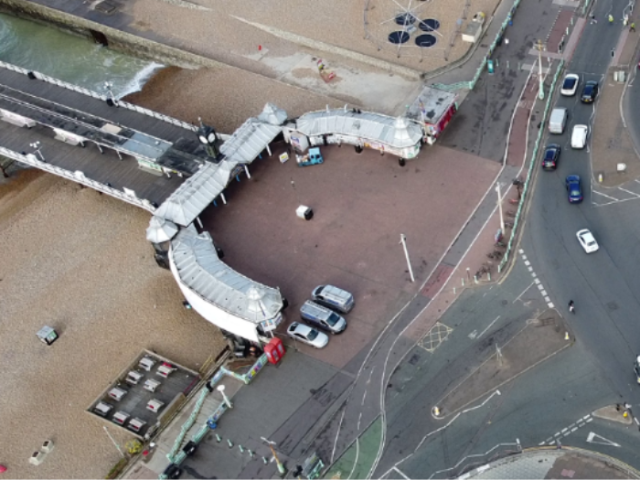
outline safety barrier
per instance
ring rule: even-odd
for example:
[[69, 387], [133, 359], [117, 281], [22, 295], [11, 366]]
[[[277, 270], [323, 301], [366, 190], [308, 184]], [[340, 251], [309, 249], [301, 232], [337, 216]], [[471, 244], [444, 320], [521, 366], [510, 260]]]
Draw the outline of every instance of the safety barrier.
[[36, 156], [32, 154], [28, 154], [24, 155], [0, 146], [0, 155], [10, 158], [16, 161], [47, 172], [84, 185], [100, 192], [104, 193], [153, 213], [156, 209], [149, 200], [139, 198], [86, 177], [83, 172], [79, 171], [73, 172], [51, 164], [38, 160]]
[[[108, 97], [91, 90], [71, 84], [35, 71], [30, 70], [1, 61], [0, 66], [9, 70], [17, 72], [27, 76], [31, 74], [37, 79], [60, 87], [106, 102]], [[135, 111], [141, 114], [149, 116], [171, 124], [194, 132], [199, 128], [194, 125], [172, 117], [120, 100], [114, 98], [113, 101], [116, 106]]]
[[522, 190], [522, 192], [515, 216], [511, 233], [507, 247], [502, 259], [498, 267], [498, 272], [502, 271], [508, 261], [510, 253], [514, 243], [518, 226], [523, 209], [526, 197], [532, 177], [533, 170], [536, 164], [535, 160], [537, 156], [540, 143], [545, 132], [544, 126], [546, 122], [547, 116], [552, 103], [555, 86], [564, 65], [564, 60], [561, 60], [558, 66], [552, 81], [541, 121], [541, 127], [538, 131], [538, 135], [531, 155], [531, 159]]
[[504, 20], [498, 33], [494, 39], [487, 53], [483, 59], [473, 78], [469, 81], [459, 82], [451, 85], [439, 84], [433, 84], [432, 86], [441, 90], [450, 91], [463, 89], [472, 90], [475, 86], [487, 64], [487, 63], [501, 39], [507, 27], [513, 19], [517, 8], [522, 0], [515, 0], [510, 12], [505, 20]]

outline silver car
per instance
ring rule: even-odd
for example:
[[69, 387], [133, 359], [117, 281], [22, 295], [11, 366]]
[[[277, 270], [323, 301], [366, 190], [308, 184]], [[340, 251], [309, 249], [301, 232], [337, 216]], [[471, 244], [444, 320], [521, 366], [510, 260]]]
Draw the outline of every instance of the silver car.
[[323, 348], [328, 344], [329, 338], [327, 335], [302, 323], [294, 322], [287, 328], [287, 334], [294, 339], [302, 342], [317, 348]]
[[318, 303], [343, 313], [347, 313], [354, 307], [354, 298], [352, 294], [340, 288], [330, 285], [320, 285], [313, 290], [312, 295], [313, 300]]

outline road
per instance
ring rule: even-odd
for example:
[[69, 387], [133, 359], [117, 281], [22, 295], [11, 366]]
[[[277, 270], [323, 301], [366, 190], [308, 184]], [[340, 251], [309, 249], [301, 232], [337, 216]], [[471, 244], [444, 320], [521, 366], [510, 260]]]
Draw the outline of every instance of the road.
[[[640, 350], [640, 323], [636, 319], [639, 303], [636, 259], [640, 243], [640, 210], [633, 201], [599, 207], [591, 203], [591, 184], [590, 149], [572, 150], [570, 146], [571, 128], [576, 124], [592, 124], [598, 105], [583, 105], [579, 100], [580, 88], [576, 97], [558, 97], [556, 105], [568, 108], [571, 114], [565, 134], [549, 138], [549, 142], [562, 144], [563, 150], [558, 169], [553, 172], [538, 171], [521, 245], [553, 303], [565, 316], [568, 299], [576, 301], [577, 313], [567, 318], [577, 339], [574, 346], [502, 388], [500, 394], [486, 399], [446, 428], [427, 412], [445, 388], [464, 377], [464, 368], [455, 360], [464, 355], [468, 317], [457, 311], [457, 332], [450, 337], [452, 344], [435, 353], [419, 375], [397, 373], [392, 379], [387, 402], [387, 443], [375, 475], [389, 477], [443, 477], [459, 474], [475, 462], [484, 463], [497, 455], [515, 449], [559, 442], [608, 454], [639, 468], [640, 464], [634, 448], [639, 436], [637, 429], [600, 420], [590, 415], [595, 409], [608, 404], [627, 401], [640, 410], [640, 394], [632, 370], [632, 361]], [[587, 25], [566, 71], [580, 74], [582, 84], [589, 80], [604, 82], [607, 69], [623, 27], [620, 22], [611, 26], [605, 21], [608, 13], [620, 20], [628, 2], [598, 1], [592, 11], [600, 23]], [[486, 292], [476, 292], [466, 301], [476, 320], [487, 323], [495, 314], [504, 313], [502, 303]], [[568, 204], [564, 181], [569, 174], [580, 174], [585, 190], [585, 201], [579, 205]], [[587, 255], [578, 244], [575, 234], [580, 228], [591, 228], [602, 247], [598, 253]], [[517, 265], [507, 280], [493, 295], [511, 298], [523, 283], [522, 265]], [[525, 308], [518, 314], [517, 308], [493, 326], [491, 332], [518, 321], [519, 316], [532, 311]], [[639, 105], [640, 85], [633, 84], [628, 105]], [[628, 121], [640, 126], [640, 112], [630, 107]], [[452, 308], [464, 309], [465, 299]], [[541, 301], [532, 299], [529, 309]]]

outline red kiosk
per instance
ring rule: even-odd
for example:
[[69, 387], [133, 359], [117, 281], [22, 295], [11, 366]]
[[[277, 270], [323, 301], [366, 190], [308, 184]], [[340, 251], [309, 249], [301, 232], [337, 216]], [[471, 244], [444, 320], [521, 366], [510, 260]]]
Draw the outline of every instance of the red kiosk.
[[453, 116], [457, 111], [456, 95], [453, 93], [426, 86], [407, 111], [407, 117], [408, 117], [424, 124], [425, 140], [429, 145], [433, 145], [439, 136], [451, 120]]
[[269, 362], [273, 364], [277, 364], [282, 359], [286, 352], [282, 341], [280, 338], [274, 337], [267, 344], [264, 348], [264, 352], [267, 356]]

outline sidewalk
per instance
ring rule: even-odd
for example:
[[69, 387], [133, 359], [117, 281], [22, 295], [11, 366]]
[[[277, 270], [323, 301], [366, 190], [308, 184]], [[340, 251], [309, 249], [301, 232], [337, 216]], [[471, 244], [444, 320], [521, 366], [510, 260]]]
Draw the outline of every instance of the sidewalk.
[[[640, 33], [625, 30], [621, 36], [620, 40], [603, 85], [598, 102], [593, 128], [591, 157], [594, 182], [604, 187], [617, 187], [640, 176], [640, 162], [631, 136], [622, 116], [622, 99], [629, 81], [635, 74], [632, 69], [635, 69], [635, 54], [640, 38]], [[613, 74], [618, 71], [625, 71], [628, 78], [626, 83], [614, 82]], [[626, 171], [622, 172], [617, 171], [618, 164], [626, 164]], [[638, 22], [639, 15], [635, 14], [631, 21]]]

